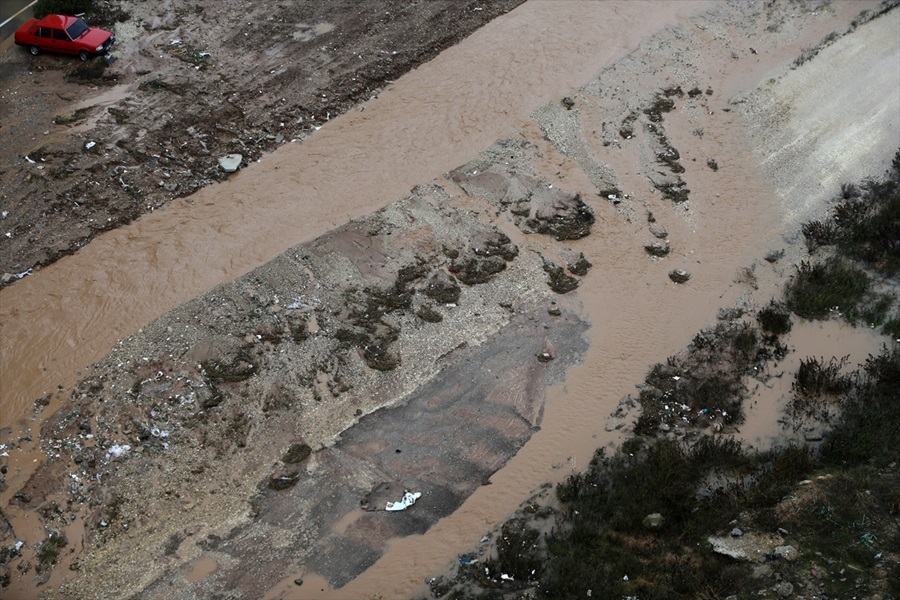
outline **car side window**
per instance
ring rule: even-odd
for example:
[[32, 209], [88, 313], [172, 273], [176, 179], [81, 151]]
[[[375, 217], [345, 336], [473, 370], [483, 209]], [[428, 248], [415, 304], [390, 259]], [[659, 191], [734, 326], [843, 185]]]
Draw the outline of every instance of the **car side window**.
[[68, 41], [68, 37], [65, 32], [64, 30], [58, 29], [54, 29], [53, 31], [53, 35], [54, 39]]
[[51, 38], [52, 36], [52, 30], [48, 28], [44, 27], [40, 27], [38, 33], [38, 37], [47, 38]]

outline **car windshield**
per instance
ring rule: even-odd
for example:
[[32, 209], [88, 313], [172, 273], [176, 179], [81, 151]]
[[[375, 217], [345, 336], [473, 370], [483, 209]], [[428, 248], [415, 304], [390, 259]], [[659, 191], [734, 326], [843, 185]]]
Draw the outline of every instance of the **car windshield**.
[[70, 38], [74, 40], [78, 38], [88, 31], [89, 27], [82, 19], [78, 19], [70, 25], [66, 30]]

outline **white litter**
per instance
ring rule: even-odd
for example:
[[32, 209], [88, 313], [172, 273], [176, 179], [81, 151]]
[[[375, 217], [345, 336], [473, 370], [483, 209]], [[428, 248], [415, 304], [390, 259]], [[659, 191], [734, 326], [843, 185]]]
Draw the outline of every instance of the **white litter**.
[[409, 492], [407, 491], [399, 502], [387, 502], [385, 510], [388, 511], [401, 511], [406, 509], [411, 506], [422, 496], [422, 492]]
[[127, 453], [131, 449], [130, 445], [119, 445], [117, 444], [110, 447], [107, 453], [107, 460], [110, 456], [118, 458], [122, 456]]

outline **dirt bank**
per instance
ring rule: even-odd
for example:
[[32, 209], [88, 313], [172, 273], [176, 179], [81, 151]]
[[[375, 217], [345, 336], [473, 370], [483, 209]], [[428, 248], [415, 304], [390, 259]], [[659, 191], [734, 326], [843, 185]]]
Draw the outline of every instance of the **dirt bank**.
[[[604, 430], [605, 418], [651, 363], [678, 349], [724, 305], [765, 302], [764, 273], [763, 255], [780, 245], [785, 220], [760, 164], [748, 148], [748, 135], [767, 121], [739, 108], [745, 97], [734, 95], [773, 69], [776, 83], [799, 52], [834, 30], [845, 30], [860, 6], [756, 7], [722, 4], [691, 18], [681, 18], [604, 67], [600, 75], [578, 90], [568, 89], [518, 125], [447, 167], [447, 177], [430, 174], [406, 197], [292, 250], [233, 282], [222, 284], [124, 339], [74, 390], [53, 397], [39, 442], [51, 458], [25, 483], [21, 470], [2, 496], [13, 526], [3, 543], [28, 542], [9, 556], [10, 590], [27, 595], [44, 589], [75, 597], [206, 597], [223, 593], [319, 597], [332, 585], [338, 597], [407, 596], [455, 552], [464, 550], [544, 481], [557, 479], [618, 434]], [[874, 55], [895, 21], [886, 20], [888, 31], [865, 25], [844, 38]], [[368, 512], [407, 489], [424, 493], [415, 505], [403, 513]], [[538, 26], [541, 9], [526, 5], [493, 23]], [[277, 161], [271, 171], [246, 171], [215, 194], [258, 183], [289, 162]], [[239, 262], [248, 237], [238, 236], [220, 260]], [[365, 123], [356, 116], [323, 127], [322, 134]], [[365, 147], [343, 146], [366, 172]], [[629, 25], [639, 20], [627, 3], [616, 7]], [[166, 212], [153, 215], [162, 224], [190, 227], [190, 220], [165, 221]], [[19, 458], [29, 442], [16, 439], [8, 449]], [[303, 170], [294, 166], [287, 184], [300, 185]], [[679, 268], [690, 276], [680, 285], [669, 274]], [[241, 231], [278, 229], [273, 220]], [[215, 210], [216, 195], [194, 195]], [[753, 266], [759, 278], [737, 276]], [[834, 111], [850, 123], [860, 116]], [[34, 276], [37, 286], [53, 266]]]

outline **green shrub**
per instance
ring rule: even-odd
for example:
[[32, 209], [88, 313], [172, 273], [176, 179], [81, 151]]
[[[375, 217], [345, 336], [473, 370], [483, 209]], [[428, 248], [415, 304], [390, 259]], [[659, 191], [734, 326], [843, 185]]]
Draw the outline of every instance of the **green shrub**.
[[782, 335], [790, 332], [792, 325], [790, 313], [784, 305], [776, 301], [772, 300], [769, 305], [758, 312], [757, 317], [758, 322], [763, 331], [776, 335]]
[[34, 14], [36, 18], [42, 18], [49, 14], [57, 14], [72, 15], [84, 13], [91, 11], [94, 7], [94, 0], [38, 0], [34, 7]]
[[785, 288], [786, 305], [796, 314], [805, 318], [818, 319], [828, 317], [833, 310], [839, 310], [851, 315], [869, 290], [870, 282], [869, 277], [858, 267], [838, 257], [830, 257], [824, 261], [813, 263], [803, 261]]

